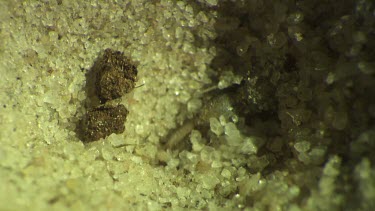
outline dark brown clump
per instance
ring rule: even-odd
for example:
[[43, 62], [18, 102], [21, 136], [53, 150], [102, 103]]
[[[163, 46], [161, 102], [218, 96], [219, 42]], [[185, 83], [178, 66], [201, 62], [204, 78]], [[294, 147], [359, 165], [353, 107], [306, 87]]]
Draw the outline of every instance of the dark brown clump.
[[103, 56], [95, 68], [96, 70], [96, 84], [95, 82], [96, 89], [96, 93], [102, 103], [115, 99], [119, 98], [125, 94], [133, 90], [136, 81], [137, 71], [136, 67], [128, 58], [124, 56], [122, 52], [118, 51], [114, 51], [110, 49], [106, 49]]
[[128, 112], [124, 105], [119, 105], [115, 106], [100, 106], [96, 108], [89, 110], [81, 121], [80, 124], [80, 130], [81, 140], [86, 142], [95, 141], [110, 135], [113, 133], [118, 134], [123, 133], [125, 129], [124, 125]]
[[124, 132], [125, 128], [124, 124], [129, 111], [122, 105], [114, 106], [115, 102], [112, 100], [122, 97], [123, 95], [132, 91], [135, 85], [137, 73], [136, 67], [129, 59], [124, 56], [122, 52], [106, 49], [103, 55], [97, 59], [91, 70], [86, 75], [86, 90], [87, 96], [85, 104], [87, 111], [86, 113], [80, 121], [76, 131], [80, 139], [85, 142], [97, 141], [101, 138], [105, 138], [113, 133], [119, 134]]

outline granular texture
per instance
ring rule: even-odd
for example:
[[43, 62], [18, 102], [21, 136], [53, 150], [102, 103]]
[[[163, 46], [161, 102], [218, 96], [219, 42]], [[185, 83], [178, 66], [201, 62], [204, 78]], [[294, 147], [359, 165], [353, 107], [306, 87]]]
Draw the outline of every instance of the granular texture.
[[98, 66], [94, 68], [96, 72], [96, 91], [99, 98], [102, 103], [115, 99], [119, 98], [123, 95], [130, 92], [134, 88], [137, 74], [136, 66], [131, 63], [129, 59], [124, 56], [122, 52], [118, 51], [114, 51], [110, 49], [106, 49], [103, 56], [99, 62], [98, 61]]
[[124, 132], [125, 128], [124, 123], [128, 114], [128, 110], [126, 109], [124, 105], [119, 105], [115, 106], [100, 106], [88, 111], [85, 116], [81, 121], [81, 139], [86, 142], [95, 141], [108, 136], [113, 133], [119, 134]]
[[[134, 88], [136, 79], [137, 71], [136, 67], [119, 51], [114, 51], [110, 49], [106, 49], [103, 56], [99, 58], [92, 68], [92, 70], [86, 75], [87, 93], [88, 97], [86, 105], [88, 110], [79, 124], [78, 133], [82, 141], [87, 142], [95, 141], [108, 136], [113, 133], [119, 134], [123, 132], [125, 128], [124, 123], [128, 114], [128, 110], [122, 105], [113, 106], [113, 100], [121, 97], [125, 94], [130, 92]], [[99, 105], [95, 103], [95, 101], [99, 101]]]
[[[260, 210], [375, 210], [375, 141], [375, 67], [374, 0], [276, 1], [270, 0], [234, 1], [203, 0], [189, 1], [151, 0], [113, 1], [15, 1], [0, 1], [0, 157], [0, 210]], [[137, 79], [145, 86], [131, 91], [131, 98], [125, 96], [112, 100], [100, 100], [96, 88], [98, 72], [108, 60], [103, 55], [106, 48], [122, 52], [134, 62], [139, 62]], [[100, 122], [113, 123], [108, 111], [103, 111], [103, 106], [122, 104], [129, 110], [125, 123], [126, 132], [111, 135], [89, 143], [82, 143], [73, 131], [78, 127], [86, 128], [85, 137], [88, 142], [105, 136], [98, 134], [105, 126], [92, 127]]]

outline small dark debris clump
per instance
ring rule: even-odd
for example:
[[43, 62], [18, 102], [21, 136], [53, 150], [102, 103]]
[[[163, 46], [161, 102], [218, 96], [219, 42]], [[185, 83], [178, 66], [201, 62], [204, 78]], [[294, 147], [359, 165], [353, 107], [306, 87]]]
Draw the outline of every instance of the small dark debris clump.
[[115, 107], [110, 106], [106, 107], [107, 106], [100, 106], [96, 108], [89, 110], [81, 121], [82, 133], [82, 139], [86, 142], [98, 140], [101, 138], [105, 138], [113, 133], [119, 134], [124, 132], [125, 128], [124, 124], [127, 116], [128, 112], [124, 105], [119, 105]]
[[87, 81], [86, 82], [87, 86], [86, 90], [88, 94], [85, 105], [86, 105], [87, 112], [79, 122], [79, 124], [77, 128], [79, 137], [82, 141], [87, 142], [96, 141], [102, 138], [105, 138], [113, 133], [118, 134], [123, 133], [125, 129], [124, 123], [125, 123], [128, 112], [124, 105], [115, 105], [113, 100], [121, 97], [125, 94], [130, 92], [134, 89], [136, 80], [137, 72], [136, 66], [126, 57], [124, 56], [122, 52], [106, 49], [103, 56], [97, 60], [91, 70], [86, 76]]
[[110, 49], [106, 49], [104, 53], [103, 58], [99, 61], [97, 69], [96, 82], [96, 91], [99, 98], [101, 102], [107, 102], [107, 101], [119, 98], [134, 89], [137, 74], [137, 70], [135, 66], [124, 56], [122, 52], [117, 51], [113, 51]]

